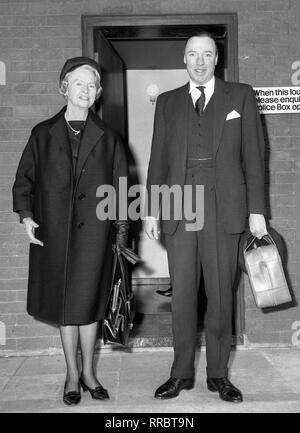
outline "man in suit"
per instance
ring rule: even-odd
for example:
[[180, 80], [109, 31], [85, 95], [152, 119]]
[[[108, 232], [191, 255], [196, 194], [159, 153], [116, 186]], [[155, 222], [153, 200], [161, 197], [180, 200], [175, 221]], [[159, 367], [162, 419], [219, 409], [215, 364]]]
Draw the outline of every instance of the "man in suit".
[[[153, 185], [183, 186], [191, 185], [193, 189], [192, 206], [197, 202], [196, 186], [204, 185], [204, 225], [200, 230], [187, 230], [187, 217], [176, 221], [174, 208], [169, 219], [162, 219], [161, 225], [165, 235], [170, 274], [173, 288], [172, 305], [172, 319], [174, 358], [170, 378], [155, 391], [155, 398], [165, 399], [176, 397], [182, 389], [191, 389], [194, 385], [194, 367], [197, 327], [197, 295], [201, 273], [203, 273], [207, 302], [205, 326], [208, 389], [219, 393], [221, 399], [231, 402], [242, 402], [242, 393], [228, 380], [228, 365], [232, 334], [232, 288], [236, 274], [239, 238], [248, 223], [252, 234], [260, 238], [267, 233], [265, 218], [266, 209], [264, 193], [264, 141], [262, 128], [253, 89], [248, 85], [222, 81], [214, 76], [218, 55], [216, 42], [211, 34], [203, 32], [188, 39], [185, 49], [184, 60], [191, 81], [186, 85], [160, 95], [157, 100], [151, 154], [148, 171], [147, 186], [148, 194]], [[159, 239], [158, 215], [151, 209], [151, 195], [149, 194], [148, 211], [145, 226], [146, 232], [151, 239]]]

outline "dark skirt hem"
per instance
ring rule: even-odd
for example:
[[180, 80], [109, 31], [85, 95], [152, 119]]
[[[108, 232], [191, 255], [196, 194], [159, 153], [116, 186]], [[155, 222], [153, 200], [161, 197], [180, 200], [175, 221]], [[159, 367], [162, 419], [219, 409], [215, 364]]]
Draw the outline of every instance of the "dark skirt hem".
[[91, 319], [87, 320], [80, 320], [63, 322], [44, 317], [42, 317], [27, 310], [27, 313], [31, 316], [36, 320], [42, 322], [51, 326], [59, 327], [62, 326], [76, 326], [89, 325], [93, 323], [101, 321], [104, 319], [103, 316], [96, 318], [92, 320]]

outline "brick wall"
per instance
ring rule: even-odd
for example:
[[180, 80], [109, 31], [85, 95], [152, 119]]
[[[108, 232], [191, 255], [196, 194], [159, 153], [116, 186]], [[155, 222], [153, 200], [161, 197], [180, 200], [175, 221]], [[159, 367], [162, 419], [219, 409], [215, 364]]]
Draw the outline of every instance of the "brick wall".
[[[0, 321], [6, 325], [6, 345], [0, 346], [3, 351], [39, 350], [60, 345], [57, 329], [36, 321], [26, 314], [25, 306], [26, 298], [28, 247], [27, 239], [16, 217], [11, 211], [11, 188], [17, 164], [32, 127], [38, 122], [54, 114], [64, 103], [57, 91], [58, 74], [66, 58], [81, 55], [81, 14], [156, 14], [237, 12], [239, 23], [239, 62], [240, 80], [256, 86], [291, 86], [292, 64], [300, 59], [300, 2], [296, 0], [170, 0], [72, 0], [41, 0], [37, 1], [17, 0], [0, 0], [0, 60], [7, 65], [7, 84], [0, 86], [0, 307]], [[265, 120], [268, 133], [270, 192], [272, 224], [285, 238], [289, 255], [288, 270], [296, 301], [300, 301], [300, 146], [300, 115], [268, 115]], [[300, 320], [300, 308], [296, 304], [292, 309], [263, 313], [255, 307], [247, 281], [245, 290], [246, 324], [246, 338], [249, 343], [292, 344], [293, 323]]]

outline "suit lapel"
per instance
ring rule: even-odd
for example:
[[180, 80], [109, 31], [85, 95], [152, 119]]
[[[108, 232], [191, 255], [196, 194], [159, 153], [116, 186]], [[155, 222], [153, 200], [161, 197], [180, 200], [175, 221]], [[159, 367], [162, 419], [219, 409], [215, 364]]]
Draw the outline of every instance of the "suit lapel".
[[96, 120], [94, 114], [90, 110], [88, 116], [86, 125], [83, 134], [81, 142], [80, 147], [76, 168], [76, 172], [75, 176], [76, 180], [76, 185], [78, 181], [83, 167], [90, 153], [94, 147], [101, 138], [104, 132]]
[[228, 112], [230, 100], [229, 95], [229, 90], [225, 82], [215, 77], [214, 103], [214, 125], [213, 132], [214, 130], [213, 146], [213, 155], [215, 158], [221, 141], [222, 133], [226, 119], [226, 116]]
[[175, 106], [176, 120], [176, 127], [179, 146], [180, 152], [181, 152], [180, 156], [180, 160], [182, 164], [184, 170], [186, 165], [187, 149], [187, 144], [188, 136], [187, 132], [188, 124], [188, 105], [190, 100], [189, 89], [189, 83], [180, 89]]

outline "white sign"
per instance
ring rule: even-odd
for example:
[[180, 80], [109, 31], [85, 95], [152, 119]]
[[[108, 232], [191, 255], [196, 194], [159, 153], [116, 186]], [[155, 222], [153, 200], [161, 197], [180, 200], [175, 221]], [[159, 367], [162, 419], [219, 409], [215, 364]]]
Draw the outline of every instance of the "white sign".
[[258, 105], [259, 112], [262, 114], [276, 114], [281, 113], [285, 114], [292, 113], [300, 113], [300, 86], [294, 86], [292, 87], [255, 87], [254, 89]]
[[4, 62], [0, 61], [0, 85], [6, 85], [6, 66]]

